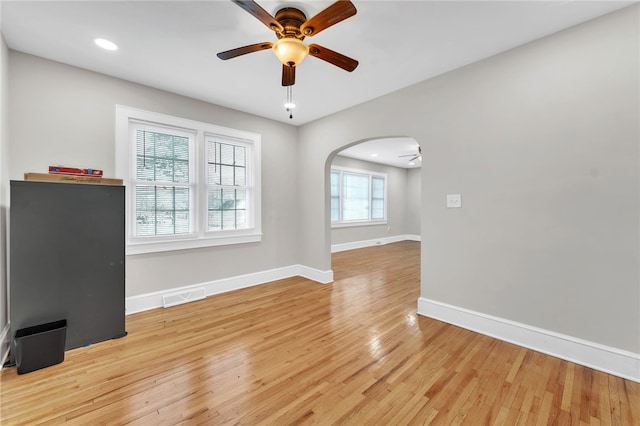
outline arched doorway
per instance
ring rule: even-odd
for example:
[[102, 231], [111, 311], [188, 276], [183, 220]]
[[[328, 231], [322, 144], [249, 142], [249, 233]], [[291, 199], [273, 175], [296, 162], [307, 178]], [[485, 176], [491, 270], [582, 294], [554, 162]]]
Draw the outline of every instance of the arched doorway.
[[329, 217], [326, 225], [329, 229], [331, 253], [407, 240], [420, 241], [421, 171], [421, 147], [415, 139], [408, 137], [383, 137], [354, 142], [332, 152], [327, 159], [328, 190]]

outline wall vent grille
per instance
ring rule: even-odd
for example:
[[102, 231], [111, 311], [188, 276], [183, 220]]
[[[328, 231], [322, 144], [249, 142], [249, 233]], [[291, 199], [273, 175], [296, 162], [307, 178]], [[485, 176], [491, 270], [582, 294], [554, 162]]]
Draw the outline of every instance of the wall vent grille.
[[165, 308], [194, 301], [199, 300], [206, 298], [205, 289], [203, 288], [197, 288], [186, 291], [164, 295], [163, 296], [163, 307]]

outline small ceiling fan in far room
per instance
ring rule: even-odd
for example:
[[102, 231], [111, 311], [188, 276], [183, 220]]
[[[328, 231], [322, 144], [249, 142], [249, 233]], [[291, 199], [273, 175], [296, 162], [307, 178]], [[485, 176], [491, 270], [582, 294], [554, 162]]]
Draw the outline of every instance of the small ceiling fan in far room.
[[302, 40], [306, 37], [311, 37], [332, 26], [356, 14], [357, 10], [350, 0], [339, 0], [309, 19], [301, 10], [291, 7], [286, 7], [278, 10], [274, 17], [253, 0], [231, 0], [236, 4], [255, 17], [275, 33], [278, 39], [274, 43], [267, 41], [237, 48], [216, 54], [220, 59], [226, 60], [246, 54], [268, 49], [273, 49], [274, 53], [282, 63], [282, 86], [291, 86], [295, 84], [295, 69], [307, 55], [316, 57], [350, 72], [358, 66], [358, 61], [324, 47], [317, 44], [306, 45]]
[[410, 154], [397, 156], [400, 158], [405, 157], [413, 157], [409, 159], [410, 162], [415, 160], [417, 159], [422, 160], [421, 146], [418, 146], [418, 153], [416, 154]]

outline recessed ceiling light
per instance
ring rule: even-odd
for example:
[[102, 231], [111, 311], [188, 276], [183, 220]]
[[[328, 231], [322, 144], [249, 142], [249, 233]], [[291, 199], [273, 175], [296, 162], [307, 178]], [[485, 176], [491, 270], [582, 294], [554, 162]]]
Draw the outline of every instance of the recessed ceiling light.
[[100, 38], [95, 38], [97, 39], [94, 39], [95, 44], [102, 48], [107, 50], [114, 51], [118, 49], [118, 46], [114, 43], [108, 40]]
[[371, 155], [372, 157], [376, 157], [379, 155], [376, 153], [372, 153]]
[[412, 166], [416, 164], [413, 162], [409, 162], [409, 166]]

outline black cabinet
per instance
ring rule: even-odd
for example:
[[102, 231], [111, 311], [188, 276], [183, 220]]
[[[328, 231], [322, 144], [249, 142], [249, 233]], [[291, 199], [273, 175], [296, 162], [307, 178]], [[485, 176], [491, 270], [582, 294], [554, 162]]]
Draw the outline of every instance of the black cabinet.
[[10, 251], [9, 312], [13, 354], [15, 349], [13, 339], [17, 330], [55, 321], [67, 320], [66, 350], [126, 335], [125, 324], [125, 203], [123, 186], [25, 181], [11, 181], [10, 224]]

